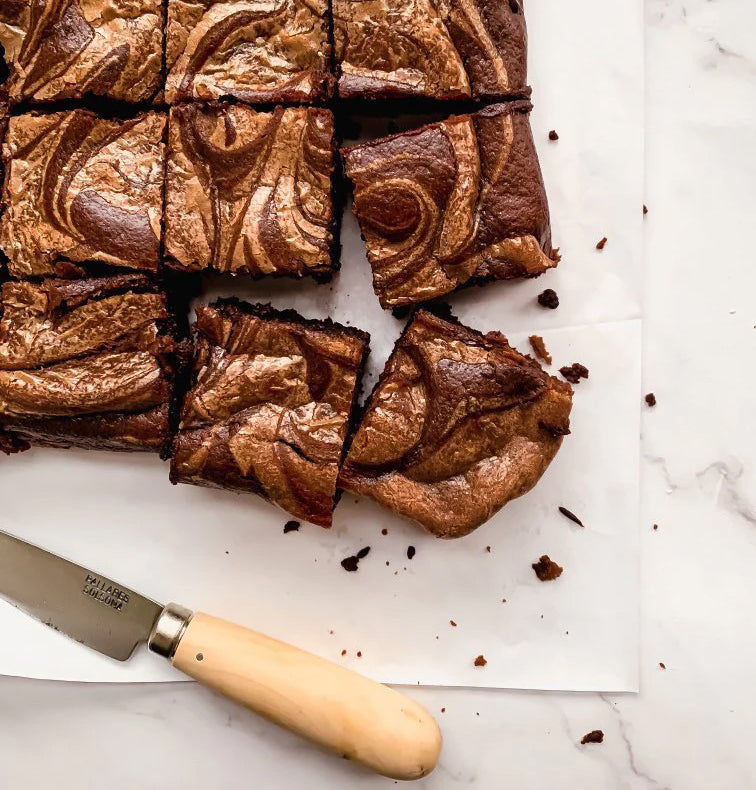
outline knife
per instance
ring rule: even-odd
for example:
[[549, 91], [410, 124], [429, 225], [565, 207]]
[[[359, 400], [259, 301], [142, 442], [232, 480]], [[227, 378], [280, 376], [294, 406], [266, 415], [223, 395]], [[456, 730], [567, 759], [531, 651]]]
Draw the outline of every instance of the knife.
[[24, 612], [81, 643], [119, 661], [127, 661], [139, 644], [146, 642], [149, 650], [167, 659], [181, 672], [274, 722], [342, 756], [393, 779], [418, 779], [434, 769], [441, 747], [441, 735], [437, 723], [422, 706], [397, 691], [329, 661], [246, 628], [172, 603], [163, 606], [94, 571], [88, 570], [0, 530], [0, 596]]

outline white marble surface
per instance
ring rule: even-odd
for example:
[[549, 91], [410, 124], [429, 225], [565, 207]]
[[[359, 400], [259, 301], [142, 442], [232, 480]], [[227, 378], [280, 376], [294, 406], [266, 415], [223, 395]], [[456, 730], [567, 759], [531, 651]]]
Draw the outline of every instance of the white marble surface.
[[[756, 474], [753, 378], [748, 369], [756, 356], [752, 227], [756, 178], [756, 4], [751, 0], [647, 0], [647, 297], [645, 388], [658, 394], [658, 407], [644, 413], [642, 540], [643, 560], [641, 694], [621, 696], [431, 689], [411, 691], [441, 718], [446, 745], [438, 771], [416, 786], [431, 788], [604, 789], [744, 790], [756, 786], [756, 683], [756, 630], [753, 625], [756, 549]], [[191, 684], [95, 687], [0, 678], [0, 788], [218, 788], [376, 788], [392, 785], [324, 755]], [[606, 733], [602, 745], [579, 746], [580, 736], [597, 727]]]

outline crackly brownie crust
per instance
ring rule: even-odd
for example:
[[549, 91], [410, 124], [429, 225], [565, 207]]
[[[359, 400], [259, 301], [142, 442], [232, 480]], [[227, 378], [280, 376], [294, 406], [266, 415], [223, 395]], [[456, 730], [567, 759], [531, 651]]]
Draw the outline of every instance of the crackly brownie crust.
[[481, 525], [511, 499], [521, 496], [535, 485], [555, 455], [569, 427], [572, 393], [570, 386], [546, 374], [534, 360], [514, 350], [502, 335], [495, 332], [484, 334], [420, 309], [402, 334], [386, 366], [355, 435], [339, 477], [339, 485], [348, 491], [368, 496], [441, 538], [462, 537]]
[[0, 41], [10, 73], [7, 88], [11, 102], [44, 102], [81, 97], [91, 94], [133, 102], [148, 100], [158, 91], [162, 78], [162, 61], [164, 10], [162, 0], [5, 0], [0, 5]]
[[0, 225], [0, 246], [9, 259], [9, 273], [15, 277], [47, 276], [55, 274], [58, 262], [101, 263], [111, 266], [154, 271], [158, 268], [161, 226], [165, 115], [151, 112], [126, 120], [108, 120], [83, 109], [48, 114], [32, 113], [11, 118], [3, 150], [6, 172], [3, 200], [5, 208]]
[[193, 384], [184, 402], [179, 431], [172, 446], [171, 481], [257, 493], [298, 518], [329, 527], [336, 496], [336, 481], [360, 375], [367, 355], [369, 335], [328, 321], [307, 321], [292, 310], [280, 312], [266, 306], [253, 306], [234, 300], [220, 300], [211, 305], [197, 307]]
[[471, 98], [488, 101], [527, 95], [527, 37], [522, 0], [350, 0], [333, 0], [335, 55], [338, 71], [338, 94], [345, 98], [426, 98], [452, 100]]
[[2, 309], [0, 313], [0, 431], [9, 432], [22, 441], [51, 446], [96, 449], [166, 451], [170, 439], [169, 418], [176, 341], [172, 335], [173, 323], [164, 294], [147, 277], [137, 274], [79, 280], [7, 281], [2, 287]]
[[333, 117], [329, 110], [305, 107], [277, 108], [272, 112], [259, 112], [240, 104], [215, 103], [208, 106], [187, 103], [170, 109], [166, 199], [166, 263], [173, 268], [193, 271], [205, 269], [252, 276], [277, 275], [329, 277], [337, 266], [332, 189], [335, 153]]
[[530, 102], [522, 101], [493, 105], [477, 113], [458, 117], [342, 150], [346, 174], [354, 185], [354, 210], [365, 238], [376, 292], [384, 308], [397, 307], [438, 297], [472, 280], [505, 279], [537, 276], [557, 264], [558, 257], [552, 249], [548, 203], [529, 123]]
[[230, 97], [249, 103], [306, 103], [322, 101], [329, 97], [333, 80], [330, 69], [331, 53], [327, 0], [278, 0], [274, 2], [249, 2], [245, 0], [169, 0], [166, 53], [167, 68], [166, 99], [170, 103], [195, 99], [209, 100]]

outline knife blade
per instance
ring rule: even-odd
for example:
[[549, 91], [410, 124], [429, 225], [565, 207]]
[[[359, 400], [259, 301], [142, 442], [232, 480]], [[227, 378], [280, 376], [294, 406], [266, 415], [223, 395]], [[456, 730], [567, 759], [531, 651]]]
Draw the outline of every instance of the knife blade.
[[394, 779], [418, 779], [434, 769], [441, 749], [441, 733], [435, 720], [421, 705], [397, 691], [336, 664], [252, 630], [175, 604], [164, 606], [99, 573], [62, 558], [0, 530], [0, 597], [48, 626], [116, 660], [127, 661], [140, 643], [146, 642], [150, 651], [166, 658], [180, 671], [274, 722], [346, 758]]

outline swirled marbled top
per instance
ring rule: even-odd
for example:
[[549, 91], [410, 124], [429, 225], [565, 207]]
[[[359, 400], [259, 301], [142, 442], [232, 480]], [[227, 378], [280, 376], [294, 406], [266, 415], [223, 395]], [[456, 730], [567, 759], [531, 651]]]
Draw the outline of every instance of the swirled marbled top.
[[159, 89], [162, 77], [163, 7], [161, 0], [3, 0], [0, 4], [0, 39], [10, 71], [8, 90], [11, 102], [27, 101], [42, 102], [94, 94], [134, 102], [149, 99]]
[[7, 169], [4, 193], [5, 211], [0, 222], [0, 246], [9, 258], [9, 272], [16, 277], [53, 275], [58, 261], [99, 262], [114, 266], [155, 271], [158, 267], [163, 175], [163, 149], [162, 136], [166, 119], [159, 113], [148, 113], [123, 121], [102, 119], [85, 109], [48, 114], [27, 114], [11, 118], [3, 153]]
[[193, 386], [184, 401], [180, 428], [174, 443], [171, 471], [172, 481], [257, 493], [299, 518], [328, 527], [335, 502], [337, 476], [359, 379], [368, 348], [368, 334], [329, 322], [307, 321], [292, 311], [278, 312], [266, 306], [251, 306], [232, 299], [197, 308], [196, 339]]
[[306, 103], [326, 99], [331, 91], [329, 24], [327, 0], [169, 0], [166, 55], [168, 72], [166, 86], [166, 98], [169, 103], [192, 99], [216, 99], [230, 96], [249, 103]]
[[334, 161], [333, 118], [329, 110], [300, 107], [261, 113], [239, 104], [186, 104], [173, 107], [170, 116], [166, 211], [166, 250], [170, 266], [189, 270], [212, 269], [223, 272], [261, 276], [267, 274], [327, 276], [331, 273], [334, 217], [331, 183]]
[[527, 94], [527, 36], [521, 0], [334, 0], [333, 5], [336, 61], [338, 65], [338, 90], [340, 97], [377, 98], [422, 96], [437, 99], [469, 99], [493, 100]]
[[558, 257], [552, 249], [548, 203], [529, 123], [530, 103], [520, 101], [493, 105], [477, 113], [456, 117], [412, 131], [373, 141], [343, 150], [345, 169], [354, 186], [354, 210], [365, 238], [376, 293], [385, 308], [420, 302], [448, 293], [470, 280], [501, 279], [537, 276], [557, 264]]
[[177, 345], [169, 333], [170, 319], [164, 295], [143, 275], [121, 275], [113, 277], [70, 281], [49, 279], [34, 283], [24, 281], [6, 282], [2, 288], [0, 306], [0, 431], [5, 430], [24, 440], [47, 445], [130, 450], [160, 450], [169, 438], [168, 411], [172, 388], [172, 357]]
[[415, 315], [394, 349], [353, 440], [339, 477], [339, 485], [348, 491], [369, 496], [403, 516], [415, 520], [428, 531], [442, 538], [457, 538], [473, 531], [509, 501], [531, 490], [551, 462], [569, 428], [572, 392], [569, 385], [547, 375], [534, 360], [514, 350], [498, 332], [483, 334], [420, 309]]

